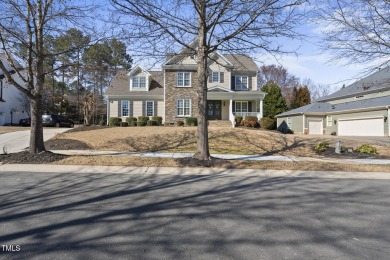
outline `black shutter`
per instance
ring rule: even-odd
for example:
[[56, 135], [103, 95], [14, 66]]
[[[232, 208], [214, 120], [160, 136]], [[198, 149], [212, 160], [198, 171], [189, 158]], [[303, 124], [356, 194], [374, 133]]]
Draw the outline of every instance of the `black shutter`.
[[146, 102], [144, 101], [142, 101], [142, 116], [145, 116], [146, 114]]
[[235, 90], [235, 76], [231, 76], [231, 90]]
[[252, 81], [252, 77], [250, 76], [248, 76], [248, 90], [252, 90], [252, 83], [253, 85]]
[[233, 108], [232, 106], [232, 112], [235, 113], [235, 101], [233, 101], [232, 104]]
[[130, 113], [129, 111], [129, 116], [132, 117], [133, 117], [133, 101], [129, 101], [130, 104], [129, 105]]
[[252, 103], [250, 100], [248, 103], [248, 112], [252, 112]]
[[157, 110], [158, 112], [157, 104], [158, 106], [158, 101], [154, 101], [154, 116], [158, 116], [157, 112], [158, 114]]
[[224, 72], [220, 72], [220, 83], [224, 83]]
[[209, 76], [209, 83], [212, 83], [212, 71], [210, 71], [209, 74], [208, 78]]

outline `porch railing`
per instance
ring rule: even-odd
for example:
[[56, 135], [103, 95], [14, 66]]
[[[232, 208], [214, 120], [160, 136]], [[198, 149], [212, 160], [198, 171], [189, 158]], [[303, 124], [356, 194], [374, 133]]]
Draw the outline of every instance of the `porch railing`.
[[255, 116], [259, 118], [260, 117], [260, 113], [256, 112], [233, 112], [233, 115], [236, 116], [243, 116], [241, 117], [250, 116]]

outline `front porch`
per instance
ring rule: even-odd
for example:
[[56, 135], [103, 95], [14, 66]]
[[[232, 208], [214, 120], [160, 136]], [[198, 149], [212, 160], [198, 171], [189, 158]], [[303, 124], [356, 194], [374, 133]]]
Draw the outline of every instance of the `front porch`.
[[264, 94], [259, 91], [250, 91], [246, 92], [208, 92], [207, 109], [207, 114], [208, 120], [219, 120], [230, 121], [234, 127], [234, 122], [235, 116], [256, 116], [260, 120], [263, 116], [263, 102]]

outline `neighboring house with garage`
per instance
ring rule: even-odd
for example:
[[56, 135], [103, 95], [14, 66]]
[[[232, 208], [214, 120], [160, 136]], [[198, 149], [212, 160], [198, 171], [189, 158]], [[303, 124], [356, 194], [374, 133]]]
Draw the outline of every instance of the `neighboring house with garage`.
[[[4, 72], [0, 68], [0, 126], [14, 124], [18, 124], [20, 119], [29, 117], [28, 111], [26, 109], [24, 103], [23, 105], [22, 93], [11, 84], [8, 81], [5, 76]], [[13, 74], [13, 78], [21, 85], [25, 85], [24, 84], [21, 79], [10, 65], [8, 61], [5, 53], [0, 53], [0, 59], [5, 62], [6, 67], [7, 71]], [[23, 68], [19, 65], [20, 69]]]
[[335, 134], [341, 136], [390, 136], [390, 66], [376, 72], [332, 94], [319, 99], [313, 103], [281, 114], [277, 115], [277, 127], [279, 131], [284, 132], [291, 130], [295, 133], [307, 134], [326, 135]]
[[[123, 121], [127, 116], [162, 116], [164, 122], [175, 123], [180, 120], [184, 121], [188, 117], [194, 117], [198, 116], [197, 94], [198, 86], [196, 53], [192, 50], [197, 48], [197, 41], [193, 41], [190, 45], [191, 49], [185, 48], [175, 55], [167, 55], [167, 59], [162, 65], [161, 71], [149, 71], [139, 65], [134, 68], [129, 72], [123, 71], [117, 74], [106, 94], [107, 98], [107, 117], [121, 117]], [[263, 99], [266, 93], [259, 91], [257, 87], [257, 73], [259, 69], [255, 62], [249, 57], [245, 55], [225, 54], [214, 52], [208, 60], [208, 81], [207, 112], [208, 120], [224, 120], [233, 124], [235, 115], [247, 116], [256, 116], [260, 119], [263, 114]]]

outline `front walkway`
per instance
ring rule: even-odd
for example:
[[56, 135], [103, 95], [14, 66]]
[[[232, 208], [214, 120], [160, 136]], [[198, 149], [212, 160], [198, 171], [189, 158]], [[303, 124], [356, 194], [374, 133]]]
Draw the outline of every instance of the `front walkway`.
[[[367, 164], [390, 165], [390, 160], [386, 159], [348, 159], [326, 158], [299, 157], [291, 156], [277, 156], [255, 155], [246, 155], [224, 154], [212, 154], [213, 157], [216, 158], [228, 160], [243, 160], [266, 161], [274, 161], [297, 162], [306, 162], [304, 161], [319, 162], [338, 163]], [[161, 158], [185, 158], [192, 157], [193, 153], [152, 153], [132, 152], [110, 151], [82, 150], [51, 150], [51, 152], [56, 153], [68, 155], [96, 155], [119, 156], [133, 156]]]

